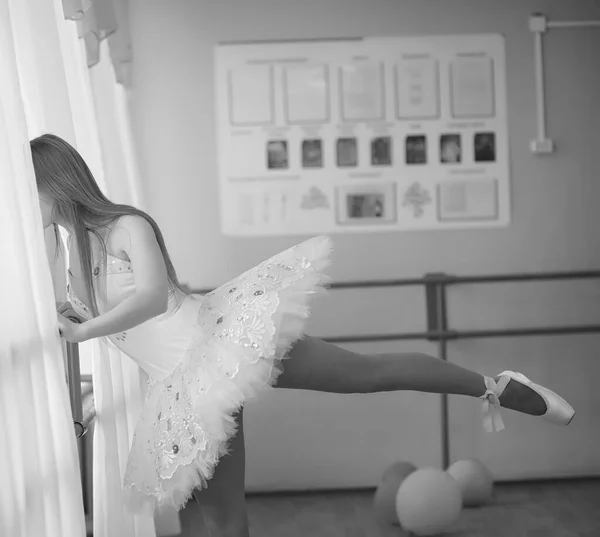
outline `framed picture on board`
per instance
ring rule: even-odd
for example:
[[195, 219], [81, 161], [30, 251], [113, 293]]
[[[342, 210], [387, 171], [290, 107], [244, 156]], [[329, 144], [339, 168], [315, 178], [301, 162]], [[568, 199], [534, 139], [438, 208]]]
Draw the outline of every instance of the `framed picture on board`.
[[346, 185], [337, 187], [337, 223], [341, 225], [364, 226], [393, 224], [397, 221], [396, 184], [392, 183], [379, 184]]

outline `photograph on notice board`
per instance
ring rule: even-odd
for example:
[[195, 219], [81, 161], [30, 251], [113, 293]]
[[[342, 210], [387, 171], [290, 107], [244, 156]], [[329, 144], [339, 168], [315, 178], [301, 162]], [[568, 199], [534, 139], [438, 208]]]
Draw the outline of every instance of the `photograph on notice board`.
[[339, 138], [336, 143], [337, 165], [339, 167], [354, 167], [358, 166], [358, 142], [356, 138]]
[[390, 136], [375, 137], [371, 142], [371, 162], [372, 166], [392, 166], [392, 140]]
[[338, 212], [337, 219], [338, 223], [344, 225], [366, 225], [395, 223], [397, 219], [396, 200], [396, 186], [394, 183], [363, 185], [345, 185], [337, 188], [337, 208]]
[[462, 159], [462, 155], [461, 138], [460, 134], [445, 134], [440, 136], [440, 161], [445, 164], [450, 164], [461, 163]]
[[427, 162], [427, 139], [425, 135], [411, 135], [406, 137], [405, 144], [405, 159], [407, 165], [426, 164]]
[[267, 169], [287, 169], [289, 165], [288, 142], [284, 140], [274, 140], [267, 142]]
[[303, 140], [301, 149], [302, 153], [302, 168], [319, 168], [323, 167], [323, 153], [322, 140], [318, 139], [309, 139]]
[[474, 134], [474, 158], [475, 162], [496, 162], [496, 151], [495, 132], [482, 132]]

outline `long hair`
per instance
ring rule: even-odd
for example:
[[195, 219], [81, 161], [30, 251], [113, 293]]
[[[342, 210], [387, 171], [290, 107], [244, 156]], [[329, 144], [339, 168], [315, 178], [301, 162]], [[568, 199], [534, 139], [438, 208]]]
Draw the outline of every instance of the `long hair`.
[[[45, 134], [32, 140], [30, 144], [38, 191], [50, 197], [54, 202], [54, 209], [60, 217], [72, 227], [80, 254], [84, 280], [91, 302], [90, 306], [95, 317], [99, 314], [93, 274], [91, 244], [89, 233], [94, 234], [99, 240], [103, 254], [106, 257], [106, 245], [98, 230], [106, 226], [125, 215], [135, 215], [144, 218], [152, 227], [164, 258], [171, 288], [182, 289], [166, 247], [161, 231], [155, 221], [145, 212], [128, 205], [113, 203], [103, 194], [83, 158], [69, 143], [54, 134]], [[55, 233], [58, 239], [58, 227], [54, 224]], [[60, 248], [61, 241], [57, 239]]]

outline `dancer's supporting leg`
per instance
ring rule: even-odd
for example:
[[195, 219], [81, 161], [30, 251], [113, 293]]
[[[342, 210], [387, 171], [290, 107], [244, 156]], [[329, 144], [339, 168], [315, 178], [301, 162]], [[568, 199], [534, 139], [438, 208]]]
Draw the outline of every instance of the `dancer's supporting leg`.
[[230, 440], [228, 454], [222, 457], [206, 489], [194, 491], [194, 496], [180, 512], [180, 518], [182, 526], [182, 537], [249, 537], [247, 513], [245, 499], [245, 453], [243, 423], [243, 409], [236, 416], [238, 427], [236, 435]]

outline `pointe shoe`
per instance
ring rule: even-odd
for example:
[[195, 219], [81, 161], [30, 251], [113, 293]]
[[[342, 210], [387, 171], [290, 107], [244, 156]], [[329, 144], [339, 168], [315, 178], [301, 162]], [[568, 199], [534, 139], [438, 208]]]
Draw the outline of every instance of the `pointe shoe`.
[[500, 412], [500, 397], [511, 379], [530, 388], [542, 398], [546, 405], [546, 412], [541, 417], [547, 421], [558, 425], [565, 426], [571, 422], [575, 414], [574, 409], [562, 398], [554, 392], [542, 386], [535, 384], [523, 374], [510, 371], [505, 371], [500, 374], [498, 382], [491, 378], [485, 376], [485, 382], [487, 390], [481, 398], [483, 401], [484, 427], [490, 432], [499, 431], [505, 428]]

